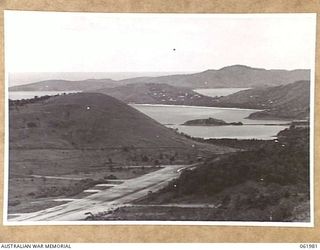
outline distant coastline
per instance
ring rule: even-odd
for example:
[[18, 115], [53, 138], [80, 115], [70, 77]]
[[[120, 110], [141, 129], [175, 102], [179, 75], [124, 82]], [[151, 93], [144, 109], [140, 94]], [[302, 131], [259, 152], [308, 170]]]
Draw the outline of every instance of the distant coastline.
[[191, 74], [195, 72], [174, 72], [176, 71], [171, 72], [167, 72], [39, 72], [16, 72], [8, 73], [8, 87], [16, 86], [33, 83], [35, 82], [42, 81], [50, 80], [54, 79], [59, 80], [78, 81], [82, 81], [90, 79], [96, 79], [94, 80], [103, 79], [112, 79], [117, 81], [131, 78], [140, 77], [154, 77], [166, 75], [183, 74]]

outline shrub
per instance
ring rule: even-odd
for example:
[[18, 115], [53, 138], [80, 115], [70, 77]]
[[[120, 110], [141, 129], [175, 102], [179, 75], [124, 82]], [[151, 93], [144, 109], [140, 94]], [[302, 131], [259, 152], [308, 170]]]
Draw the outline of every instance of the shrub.
[[34, 128], [38, 126], [33, 122], [28, 122], [27, 124], [28, 128]]
[[12, 200], [14, 201], [9, 201], [8, 204], [10, 206], [16, 206], [22, 203], [21, 202], [20, 200]]
[[111, 175], [105, 176], [104, 175], [104, 179], [118, 179], [117, 176], [116, 176], [112, 174]]

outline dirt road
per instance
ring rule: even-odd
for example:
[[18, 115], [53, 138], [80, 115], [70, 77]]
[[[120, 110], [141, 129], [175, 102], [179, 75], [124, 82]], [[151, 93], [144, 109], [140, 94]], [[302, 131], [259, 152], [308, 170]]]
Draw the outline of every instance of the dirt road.
[[107, 211], [111, 209], [114, 209], [124, 204], [129, 203], [136, 199], [144, 197], [150, 192], [154, 192], [165, 186], [173, 179], [179, 176], [182, 169], [192, 168], [195, 165], [169, 165], [159, 170], [152, 172], [136, 178], [127, 180], [121, 184], [91, 195], [81, 199], [72, 201], [68, 203], [47, 209], [31, 213], [21, 214], [13, 216], [9, 216], [8, 222], [31, 221], [75, 221], [84, 219], [88, 216], [84, 214], [89, 212], [94, 214], [100, 212]]

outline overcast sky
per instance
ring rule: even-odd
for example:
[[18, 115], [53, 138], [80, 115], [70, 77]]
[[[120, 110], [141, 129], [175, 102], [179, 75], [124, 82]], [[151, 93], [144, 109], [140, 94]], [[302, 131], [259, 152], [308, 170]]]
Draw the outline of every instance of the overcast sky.
[[218, 69], [228, 65], [239, 64], [270, 69], [284, 69], [311, 68], [314, 60], [315, 40], [315, 15], [311, 14], [237, 15], [191, 14], [120, 14], [47, 12], [5, 11], [5, 54], [6, 72], [126, 72], [137, 71], [141, 72], [174, 71], [200, 71], [208, 69]]

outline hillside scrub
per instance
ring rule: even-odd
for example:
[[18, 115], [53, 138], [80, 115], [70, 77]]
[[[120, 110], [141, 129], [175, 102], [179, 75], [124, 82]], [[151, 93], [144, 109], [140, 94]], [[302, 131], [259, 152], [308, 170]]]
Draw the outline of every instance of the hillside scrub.
[[[213, 203], [219, 205], [220, 209], [224, 209], [223, 216], [232, 220], [258, 220], [287, 221], [298, 216], [294, 212], [299, 211], [306, 215], [310, 214], [308, 210], [309, 206], [300, 204], [309, 204], [309, 130], [305, 128], [292, 128], [281, 131], [278, 136], [279, 142], [271, 144], [262, 144], [258, 149], [233, 153], [228, 156], [221, 157], [208, 160], [199, 167], [193, 170], [187, 170], [183, 172], [179, 178], [173, 181], [165, 188], [157, 193], [150, 196], [146, 199], [138, 202], [150, 204], [180, 203]], [[300, 211], [302, 205], [305, 211]], [[214, 214], [211, 219], [215, 219]], [[304, 220], [308, 220], [305, 215]]]

